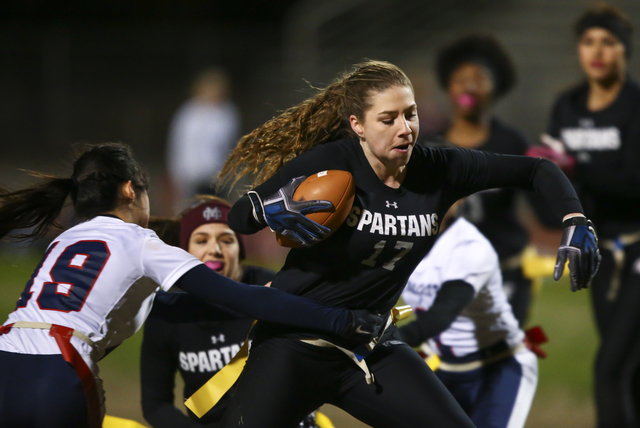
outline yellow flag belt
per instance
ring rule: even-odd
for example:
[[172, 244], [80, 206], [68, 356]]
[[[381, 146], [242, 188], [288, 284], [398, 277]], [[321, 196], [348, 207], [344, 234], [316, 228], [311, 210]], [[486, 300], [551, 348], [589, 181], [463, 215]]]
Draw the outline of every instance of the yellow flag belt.
[[[233, 385], [239, 377], [245, 365], [249, 351], [249, 341], [248, 336], [240, 350], [229, 363], [213, 376], [199, 389], [190, 397], [185, 402], [185, 406], [200, 418], [206, 414], [209, 410], [215, 406], [222, 397]], [[407, 305], [394, 308], [391, 311], [392, 319], [394, 323], [409, 316], [411, 312], [411, 307]]]

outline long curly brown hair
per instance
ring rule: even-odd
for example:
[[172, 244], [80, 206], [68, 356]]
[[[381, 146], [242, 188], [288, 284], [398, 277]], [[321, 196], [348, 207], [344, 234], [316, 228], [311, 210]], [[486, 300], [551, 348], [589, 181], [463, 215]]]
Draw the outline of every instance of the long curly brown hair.
[[330, 85], [318, 91], [316, 95], [287, 110], [241, 138], [225, 163], [219, 175], [220, 183], [236, 182], [245, 175], [249, 174], [253, 176], [253, 187], [259, 185], [276, 173], [283, 165], [302, 153], [317, 145], [336, 140], [348, 136], [355, 136], [349, 122], [349, 117], [354, 114], [359, 121], [363, 121], [365, 113], [371, 106], [371, 95], [396, 86], [413, 87], [409, 79], [402, 70], [389, 62], [369, 60], [355, 65], [352, 71], [345, 73]]

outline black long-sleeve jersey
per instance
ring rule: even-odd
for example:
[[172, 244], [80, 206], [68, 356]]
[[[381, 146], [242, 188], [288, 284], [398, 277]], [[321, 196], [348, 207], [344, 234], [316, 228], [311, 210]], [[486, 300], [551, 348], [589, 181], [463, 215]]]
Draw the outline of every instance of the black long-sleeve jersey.
[[[227, 398], [223, 397], [223, 400], [200, 420], [189, 411], [189, 420], [174, 406], [174, 374], [179, 370], [184, 382], [184, 398], [189, 397], [225, 365], [239, 350], [247, 336], [253, 320], [248, 318], [219, 321], [175, 323], [164, 321], [175, 317], [161, 312], [172, 312], [172, 307], [159, 305], [157, 310], [154, 304], [154, 309], [145, 323], [141, 355], [141, 394], [144, 417], [155, 428], [181, 428], [206, 425], [221, 419], [226, 409]], [[260, 267], [246, 266], [241, 281], [248, 284], [262, 285], [274, 279], [275, 272]], [[195, 308], [199, 310], [198, 300], [194, 298]], [[222, 314], [220, 318], [227, 316]]]
[[615, 101], [605, 109], [595, 112], [588, 111], [587, 104], [589, 86], [586, 82], [562, 94], [554, 104], [548, 131], [550, 135], [563, 141], [567, 151], [576, 157], [576, 166], [573, 180], [584, 205], [587, 215], [595, 222], [601, 236], [612, 237], [619, 234], [639, 230], [640, 223], [640, 86], [631, 80], [627, 79]]
[[[563, 214], [583, 211], [571, 183], [556, 166], [548, 161], [526, 157], [501, 155], [463, 149], [414, 147], [402, 185], [397, 189], [386, 186], [376, 175], [366, 158], [359, 141], [355, 139], [344, 139], [318, 146], [298, 156], [284, 166], [272, 177], [255, 189], [263, 199], [274, 193], [293, 178], [333, 169], [349, 171], [354, 177], [356, 196], [351, 212], [342, 226], [330, 237], [311, 247], [290, 250], [283, 269], [276, 275], [272, 286], [297, 295], [302, 295], [334, 306], [375, 310], [385, 313], [395, 304], [410, 274], [431, 248], [439, 232], [440, 220], [455, 200], [478, 191], [500, 187], [518, 187], [534, 190], [543, 195]], [[250, 199], [245, 195], [233, 206], [229, 216], [229, 226], [241, 234], [255, 233], [263, 227], [254, 219]]]
[[[529, 237], [527, 230], [518, 219], [516, 210], [517, 206], [516, 202], [517, 190], [512, 188], [503, 188], [484, 191], [469, 196], [460, 209], [459, 214], [475, 225], [490, 241], [498, 254], [500, 260], [504, 260], [521, 252], [527, 246]], [[490, 125], [490, 131], [488, 139], [475, 149], [493, 153], [513, 155], [524, 155], [529, 147], [529, 142], [520, 132], [504, 124], [494, 117]], [[420, 144], [435, 147], [451, 147], [452, 143], [448, 142], [441, 133], [427, 138]]]

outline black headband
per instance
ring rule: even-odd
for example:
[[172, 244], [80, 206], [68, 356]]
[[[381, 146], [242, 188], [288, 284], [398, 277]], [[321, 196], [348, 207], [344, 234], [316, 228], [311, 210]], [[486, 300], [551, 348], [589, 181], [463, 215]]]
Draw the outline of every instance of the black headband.
[[594, 27], [598, 27], [603, 28], [611, 32], [625, 47], [625, 56], [629, 57], [631, 50], [631, 31], [617, 18], [611, 15], [595, 15], [595, 14], [586, 17], [579, 22], [576, 28], [576, 31], [579, 37], [587, 30]]

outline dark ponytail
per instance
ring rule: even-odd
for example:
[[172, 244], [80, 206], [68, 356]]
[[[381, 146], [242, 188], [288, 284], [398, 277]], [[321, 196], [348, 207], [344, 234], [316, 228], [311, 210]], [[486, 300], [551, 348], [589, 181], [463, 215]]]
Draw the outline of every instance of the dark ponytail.
[[43, 237], [50, 225], [59, 226], [54, 223], [61, 211], [68, 196], [72, 192], [74, 187], [73, 180], [69, 178], [60, 178], [31, 172], [29, 173], [44, 180], [40, 183], [25, 189], [13, 192], [3, 191], [0, 195], [0, 200], [2, 204], [0, 208], [0, 237], [4, 237], [14, 229], [35, 228], [31, 233], [16, 235], [17, 239], [26, 239], [30, 237]]
[[31, 172], [35, 176], [44, 180], [39, 183], [26, 189], [11, 192], [4, 190], [0, 192], [0, 239], [16, 229], [34, 228], [31, 232], [14, 236], [18, 239], [38, 238], [43, 236], [51, 226], [58, 226], [55, 222], [65, 204], [67, 197], [71, 198], [77, 217], [86, 220], [115, 209], [118, 203], [120, 186], [130, 180], [137, 191], [147, 191], [148, 181], [145, 173], [134, 159], [130, 147], [121, 143], [106, 143], [93, 146], [82, 153], [74, 163], [72, 177], [62, 178]]

